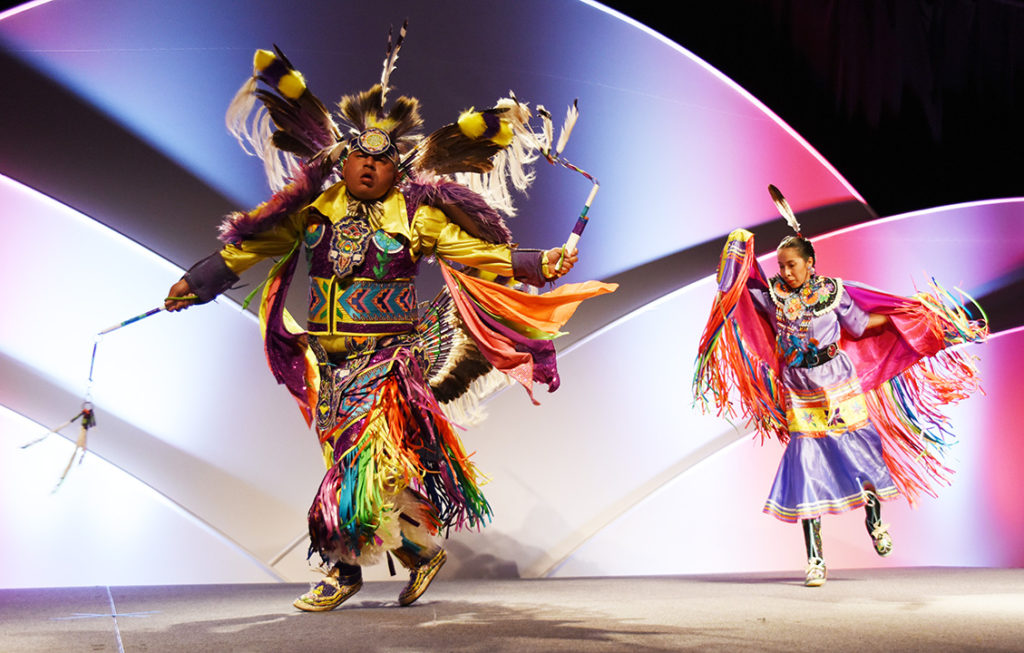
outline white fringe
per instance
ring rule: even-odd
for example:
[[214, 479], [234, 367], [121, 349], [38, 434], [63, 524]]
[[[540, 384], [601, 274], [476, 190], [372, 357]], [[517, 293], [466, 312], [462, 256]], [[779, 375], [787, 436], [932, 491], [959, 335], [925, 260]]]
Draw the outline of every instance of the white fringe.
[[463, 427], [471, 427], [479, 425], [486, 419], [487, 414], [482, 404], [493, 395], [514, 383], [510, 377], [496, 368], [472, 382], [466, 392], [459, 397], [441, 405], [442, 410], [449, 421]]
[[535, 146], [538, 151], [543, 152], [549, 151], [553, 140], [553, 124], [550, 112], [542, 105], [537, 105], [537, 111], [541, 118], [542, 122], [541, 131], [537, 139]]
[[[381, 508], [379, 515], [379, 525], [374, 533], [375, 538], [363, 546], [358, 556], [343, 553], [340, 549], [326, 552], [326, 557], [329, 561], [328, 565], [322, 565], [321, 569], [325, 574], [338, 561], [361, 566], [371, 566], [382, 561], [386, 552], [400, 548], [403, 543], [402, 535], [419, 546], [429, 550], [439, 548], [441, 539], [440, 534], [431, 531], [429, 516], [424, 511], [425, 505], [413, 492], [404, 486], [393, 493]], [[414, 525], [399, 517], [404, 513], [419, 523]]]
[[272, 138], [275, 128], [268, 111], [257, 99], [254, 93], [257, 86], [257, 79], [251, 76], [241, 87], [232, 100], [226, 113], [225, 120], [228, 130], [236, 139], [247, 154], [258, 157], [263, 161], [265, 174], [271, 189], [276, 192], [284, 188], [300, 165], [299, 160], [294, 155], [280, 150], [273, 145]]
[[250, 76], [240, 88], [231, 101], [225, 116], [226, 125], [229, 131], [238, 141], [243, 150], [248, 154], [253, 155], [248, 146], [252, 141], [252, 136], [247, 127], [248, 117], [254, 111], [257, 101], [253, 93], [257, 87], [257, 80]]
[[535, 179], [535, 173], [532, 167], [543, 151], [544, 135], [534, 132], [530, 124], [532, 113], [527, 104], [519, 102], [511, 91], [509, 97], [499, 99], [495, 106], [506, 110], [502, 118], [510, 123], [514, 135], [511, 144], [492, 158], [493, 168], [489, 173], [458, 173], [454, 175], [456, 181], [481, 195], [495, 209], [509, 217], [515, 217], [516, 211], [508, 183], [524, 194]]

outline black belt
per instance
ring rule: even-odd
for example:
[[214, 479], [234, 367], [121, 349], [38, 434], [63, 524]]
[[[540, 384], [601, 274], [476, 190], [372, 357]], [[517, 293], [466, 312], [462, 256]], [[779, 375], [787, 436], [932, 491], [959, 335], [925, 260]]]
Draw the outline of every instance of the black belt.
[[804, 351], [802, 360], [797, 364], [792, 367], [809, 368], [817, 367], [836, 357], [840, 350], [837, 343], [833, 343], [823, 348], [815, 350]]

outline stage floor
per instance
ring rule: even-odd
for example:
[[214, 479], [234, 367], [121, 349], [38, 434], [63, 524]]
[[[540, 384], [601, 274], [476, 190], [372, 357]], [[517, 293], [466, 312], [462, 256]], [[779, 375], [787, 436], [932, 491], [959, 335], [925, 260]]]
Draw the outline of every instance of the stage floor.
[[0, 590], [0, 652], [15, 653], [26, 651], [305, 651], [350, 650], [390, 652], [433, 651], [632, 651], [720, 650], [725, 651], [1024, 651], [1024, 569], [909, 568], [866, 570], [831, 570], [826, 586], [805, 589], [795, 573], [667, 577], [450, 581], [440, 578], [415, 605], [401, 609], [395, 601], [403, 582], [367, 583], [359, 594], [331, 613], [301, 613], [290, 602], [307, 587], [292, 584], [61, 588]]

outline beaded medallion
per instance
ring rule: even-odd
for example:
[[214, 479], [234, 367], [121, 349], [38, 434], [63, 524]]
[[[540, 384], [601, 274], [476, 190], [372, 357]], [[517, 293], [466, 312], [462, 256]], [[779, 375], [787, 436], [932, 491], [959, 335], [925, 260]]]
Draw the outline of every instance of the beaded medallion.
[[364, 217], [347, 216], [334, 224], [331, 243], [328, 257], [338, 278], [346, 279], [354, 269], [362, 263], [372, 230]]

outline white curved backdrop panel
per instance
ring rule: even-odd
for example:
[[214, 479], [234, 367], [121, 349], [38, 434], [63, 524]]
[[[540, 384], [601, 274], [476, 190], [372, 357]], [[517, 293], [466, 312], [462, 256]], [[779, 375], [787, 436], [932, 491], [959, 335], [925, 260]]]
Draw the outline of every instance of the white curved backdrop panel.
[[[454, 0], [438, 6], [412, 0], [372, 3], [319, 0], [260, 4], [208, 1], [104, 0], [98, 3], [51, 2], [0, 19], [0, 45], [6, 85], [0, 108], [16, 119], [0, 121], [1, 266], [10, 282], [0, 286], [0, 355], [4, 491], [0, 497], [0, 552], [19, 564], [0, 566], [0, 586], [307, 580], [305, 510], [324, 470], [313, 436], [265, 368], [256, 323], [228, 299], [178, 315], [159, 314], [108, 336], [100, 343], [93, 392], [99, 423], [90, 436], [90, 454], [56, 494], [50, 494], [71, 449], [55, 436], [26, 450], [18, 448], [79, 411], [96, 331], [155, 306], [183, 267], [212, 250], [218, 215], [262, 201], [267, 193], [258, 162], [244, 155], [223, 128], [223, 110], [250, 70], [252, 51], [278, 43], [327, 103], [377, 81], [387, 26], [409, 16], [410, 34], [393, 81], [423, 101], [428, 130], [452, 120], [468, 106], [484, 107], [509, 90], [556, 113], [577, 97], [583, 114], [565, 154], [602, 180], [573, 279], [628, 278], [618, 293], [584, 305], [562, 364], [563, 388], [534, 410], [518, 388], [501, 393], [489, 406], [491, 419], [464, 437], [493, 482], [486, 488], [497, 517], [483, 532], [456, 535], [446, 576], [528, 576], [766, 569], [799, 566], [799, 534], [780, 532], [758, 509], [778, 453], [753, 447], [725, 422], [693, 412], [688, 391], [695, 345], [712, 294], [707, 281], [687, 285], [729, 229], [777, 220], [764, 186], [778, 184], [801, 216], [834, 213], [831, 224], [853, 224], [872, 217], [853, 189], [759, 102], [679, 47], [589, 2], [535, 0], [487, 3]], [[922, 268], [969, 289], [1020, 271], [1024, 249], [1011, 224], [1020, 204], [954, 208], [948, 225], [898, 230], [918, 219], [893, 221], [843, 235], [857, 240], [855, 259], [820, 242], [830, 272], [906, 293]], [[511, 226], [526, 247], [562, 243], [589, 189], [582, 176], [545, 165]], [[1024, 537], [1003, 492], [974, 504], [952, 500], [967, 481], [937, 502], [952, 517], [981, 504], [1013, 544]], [[987, 386], [989, 398], [962, 408], [991, 415], [993, 397], [1020, 399], [1013, 375], [996, 370]], [[943, 552], [949, 564], [1008, 564], [1006, 555], [975, 554], [952, 542]], [[892, 520], [925, 534], [937, 532], [925, 509]], [[999, 469], [1008, 462], [985, 447], [964, 458]], [[862, 563], [831, 538], [826, 545], [837, 565]], [[914, 538], [897, 531], [902, 550], [915, 552]], [[378, 567], [367, 578], [386, 578]]]
[[[302, 532], [304, 509], [322, 463], [301, 432], [291, 400], [278, 390], [258, 354], [262, 346], [253, 316], [226, 300], [179, 316], [161, 313], [105, 336], [98, 344], [92, 396], [99, 421], [89, 440], [90, 456], [106, 460], [73, 467], [63, 488], [50, 495], [71, 452], [46, 442], [24, 451], [17, 447], [40, 436], [40, 424], [54, 427], [75, 416], [86, 393], [94, 334], [155, 304], [153, 291], [182, 272], [116, 233], [37, 193], [0, 177], [0, 199], [11, 216], [32, 216], [28, 219], [5, 220], [0, 259], [23, 281], [3, 284], [0, 292], [5, 318], [0, 326], [0, 404], [23, 419], [5, 416], [3, 466], [12, 478], [33, 478], [21, 491], [3, 492], [1, 550], [32, 551], [17, 565], [4, 565], [2, 584], [94, 584], [100, 571], [116, 564], [139, 571], [139, 582], [212, 582], [212, 578], [263, 581], [283, 577], [267, 564]], [[142, 533], [140, 539], [106, 540], [129, 530], [144, 505], [176, 525]], [[61, 536], [40, 541], [32, 515]], [[213, 539], [212, 558], [186, 556], [177, 551], [200, 551]], [[154, 561], [158, 550], [172, 551], [173, 566]], [[107, 532], [104, 526], [125, 519], [125, 528]], [[76, 551], [74, 556], [57, 554], [64, 547]], [[44, 464], [42, 448], [55, 454]], [[64, 432], [76, 438], [77, 424]], [[83, 501], [83, 493], [103, 500]], [[294, 479], [311, 479], [307, 488]]]

